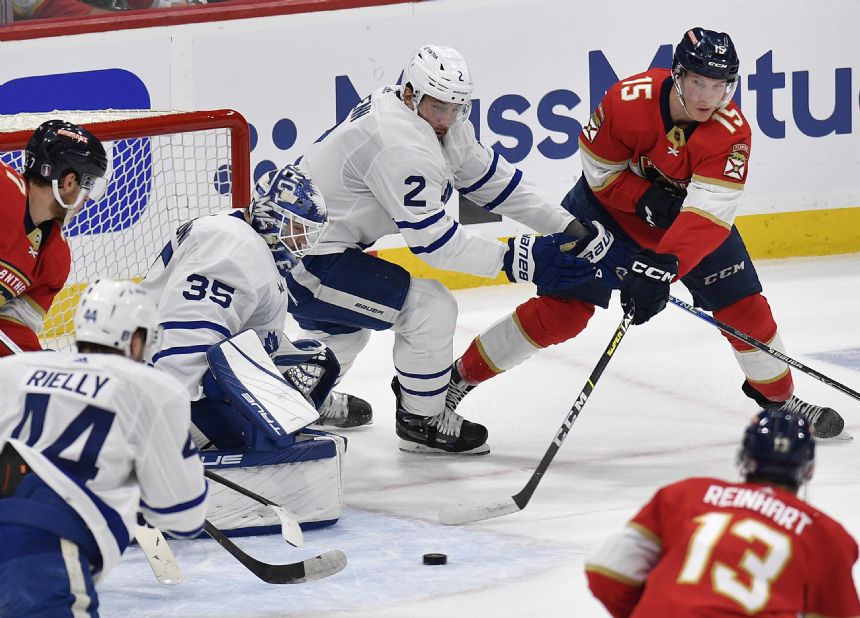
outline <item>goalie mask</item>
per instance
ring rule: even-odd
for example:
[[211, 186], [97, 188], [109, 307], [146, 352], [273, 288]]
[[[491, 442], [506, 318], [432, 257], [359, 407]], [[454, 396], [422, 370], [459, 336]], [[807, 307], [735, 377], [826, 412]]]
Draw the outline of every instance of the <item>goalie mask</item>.
[[745, 431], [737, 456], [737, 464], [742, 476], [748, 480], [762, 480], [785, 485], [797, 489], [812, 477], [814, 462], [814, 442], [809, 424], [801, 414], [775, 409], [766, 409], [759, 413]]
[[280, 271], [288, 270], [303, 256], [315, 247], [327, 221], [327, 210], [322, 196], [307, 176], [296, 166], [288, 165], [282, 169], [268, 172], [260, 178], [255, 188], [249, 211], [251, 226], [262, 236], [269, 246]]
[[75, 335], [76, 342], [102, 345], [119, 350], [127, 357], [131, 357], [131, 343], [133, 335], [139, 329], [144, 329], [146, 334], [145, 341], [144, 358], [148, 358], [151, 352], [157, 349], [159, 334], [156, 305], [139, 284], [129, 281], [98, 280], [90, 285], [83, 293], [74, 317]]
[[733, 43], [729, 35], [697, 27], [687, 31], [675, 49], [672, 69], [674, 85], [680, 97], [681, 103], [687, 111], [685, 99], [686, 82], [690, 71], [711, 80], [725, 81], [724, 84], [713, 85], [712, 107], [720, 107], [730, 102], [738, 84], [739, 60]]
[[465, 61], [458, 51], [452, 48], [431, 44], [427, 44], [418, 49], [407, 63], [402, 80], [403, 85], [410, 85], [413, 92], [413, 109], [416, 113], [424, 96], [428, 95], [443, 103], [456, 106], [456, 118], [462, 122], [469, 118], [473, 85], [470, 73]]
[[[76, 210], [84, 204], [87, 199], [99, 199], [106, 189], [108, 161], [105, 150], [99, 139], [82, 126], [56, 119], [41, 124], [33, 133], [25, 149], [24, 177], [28, 179], [50, 185], [55, 199], [68, 213], [66, 219], [66, 224]], [[74, 173], [80, 185], [79, 193], [72, 203], [66, 203], [61, 197], [59, 184], [68, 173]]]

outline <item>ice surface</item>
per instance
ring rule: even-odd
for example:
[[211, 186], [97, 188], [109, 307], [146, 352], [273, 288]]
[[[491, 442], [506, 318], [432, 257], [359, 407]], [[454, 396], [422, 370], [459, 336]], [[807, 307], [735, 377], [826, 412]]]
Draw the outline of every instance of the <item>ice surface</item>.
[[[438, 524], [438, 506], [474, 496], [507, 497], [521, 489], [545, 451], [622, 317], [616, 296], [609, 311], [599, 311], [586, 331], [574, 340], [542, 352], [525, 364], [480, 386], [463, 401], [460, 413], [489, 427], [492, 452], [483, 458], [430, 457], [398, 452], [393, 425], [391, 333], [376, 333], [340, 388], [369, 400], [375, 409], [374, 425], [343, 432], [350, 439], [344, 470], [346, 513], [335, 527], [306, 533], [305, 548], [291, 549], [278, 535], [238, 540], [243, 549], [263, 561], [291, 562], [339, 547], [350, 560], [345, 570], [325, 581], [278, 587], [260, 582], [212, 541], [171, 542], [187, 581], [171, 588], [157, 584], [140, 552], [133, 547], [101, 587], [102, 616], [250, 617], [254, 616], [431, 617], [598, 617], [607, 615], [587, 590], [583, 567], [587, 553], [624, 523], [659, 486], [693, 474], [737, 478], [732, 459], [743, 428], [757, 408], [739, 391], [742, 377], [727, 343], [714, 327], [672, 305], [648, 324], [630, 329], [526, 509], [499, 519], [457, 527]], [[858, 391], [858, 350], [860, 346], [860, 255], [759, 262], [757, 266], [789, 355]], [[807, 499], [840, 521], [856, 538], [860, 538], [860, 477], [857, 469], [860, 438], [852, 443], [821, 444]], [[454, 354], [461, 354], [473, 336], [530, 296], [530, 285], [512, 285], [456, 292], [460, 307]], [[834, 407], [844, 415], [847, 429], [860, 437], [860, 402], [795, 371], [796, 393], [805, 400]], [[450, 556], [446, 566], [423, 566], [421, 555], [440, 551]], [[688, 301], [686, 290], [676, 284], [672, 293]]]

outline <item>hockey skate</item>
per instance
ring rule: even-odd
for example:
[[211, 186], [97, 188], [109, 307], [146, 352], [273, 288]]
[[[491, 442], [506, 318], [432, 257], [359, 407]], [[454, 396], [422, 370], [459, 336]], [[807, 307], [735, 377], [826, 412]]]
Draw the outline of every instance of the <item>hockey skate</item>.
[[852, 440], [853, 436], [844, 430], [844, 420], [836, 411], [828, 407], [819, 406], [805, 402], [794, 395], [786, 402], [781, 403], [768, 400], [750, 386], [748, 382], [744, 382], [742, 389], [746, 395], [754, 399], [764, 408], [777, 408], [796, 413], [802, 414], [810, 424], [813, 436], [818, 439]]
[[314, 424], [323, 427], [349, 428], [367, 425], [372, 423], [372, 408], [368, 402], [358, 397], [344, 393], [332, 391], [326, 399], [319, 411], [320, 419]]
[[447, 403], [443, 411], [439, 415], [429, 417], [410, 413], [404, 410], [400, 405], [401, 394], [399, 382], [396, 376], [391, 385], [396, 397], [396, 432], [400, 439], [400, 451], [427, 454], [442, 454], [481, 455], [489, 453], [490, 448], [486, 442], [488, 434], [486, 428], [481, 424], [469, 422], [455, 412]]
[[451, 370], [451, 376], [446, 397], [446, 407], [453, 411], [456, 409], [462, 400], [476, 385], [468, 384], [461, 376], [458, 369], [458, 361], [455, 361]]

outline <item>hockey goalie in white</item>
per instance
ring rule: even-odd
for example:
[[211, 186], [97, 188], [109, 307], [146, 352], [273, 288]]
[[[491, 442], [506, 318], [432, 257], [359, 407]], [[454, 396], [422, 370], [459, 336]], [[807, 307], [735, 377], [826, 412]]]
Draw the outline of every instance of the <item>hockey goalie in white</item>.
[[[368, 340], [371, 329], [395, 331], [394, 360], [396, 375], [392, 385], [396, 395], [396, 430], [401, 439], [400, 448], [409, 452], [481, 454], [488, 452], [486, 428], [465, 420], [445, 405], [453, 357], [452, 341], [458, 306], [452, 294], [437, 280], [413, 278], [406, 270], [363, 251], [384, 236], [400, 232], [412, 252], [432, 266], [491, 278], [504, 272], [510, 281], [532, 282], [549, 289], [571, 287], [596, 278], [595, 263], [606, 253], [590, 251], [597, 245], [607, 249], [613, 237], [550, 203], [504, 158], [478, 142], [469, 119], [473, 84], [467, 65], [456, 49], [425, 44], [408, 60], [401, 86], [384, 86], [361, 101], [344, 120], [311, 146], [300, 162], [325, 197], [332, 218], [321, 239], [287, 276], [291, 297], [290, 311], [304, 330], [303, 335], [320, 339], [334, 350], [345, 373]], [[455, 189], [486, 210], [505, 215], [548, 236], [521, 234], [506, 244], [467, 230], [444, 210]]]
[[[192, 434], [207, 465], [227, 466], [224, 475], [241, 484], [247, 475], [255, 476], [255, 486], [270, 499], [284, 498], [298, 515], [328, 513], [324, 521], [335, 521], [341, 510], [339, 456], [344, 441], [321, 432], [313, 433], [302, 429], [320, 421], [320, 414], [332, 405], [331, 389], [339, 375], [339, 365], [331, 351], [315, 339], [291, 342], [283, 332], [287, 314], [287, 291], [283, 276], [302, 254], [313, 247], [327, 221], [325, 202], [301, 170], [288, 166], [264, 175], [257, 184], [250, 207], [204, 216], [182, 224], [141, 283], [157, 299], [159, 323], [165, 334], [152, 360], [153, 366], [178, 378], [186, 387], [191, 400]], [[211, 520], [220, 528], [267, 527], [265, 522], [249, 520], [241, 500], [232, 510], [221, 503], [222, 497], [233, 494], [213, 488]], [[352, 410], [342, 405], [340, 414], [324, 420], [343, 427], [370, 422], [370, 406], [362, 400], [342, 394]], [[335, 479], [334, 484], [316, 488], [318, 496], [310, 495], [310, 470], [322, 460], [336, 469], [319, 472]], [[325, 504], [297, 504], [296, 501], [325, 497]], [[308, 472], [303, 476], [290, 472], [301, 464]], [[235, 519], [222, 519], [229, 510], [235, 514]], [[299, 476], [294, 483], [288, 476]]]
[[84, 292], [74, 320], [78, 353], [44, 351], [24, 353], [0, 359], [0, 547], [0, 616], [97, 615], [98, 601], [94, 584], [114, 567], [130, 541], [139, 511], [148, 522], [175, 537], [193, 537], [202, 530], [207, 500], [207, 487], [198, 453], [189, 434], [190, 418], [189, 398], [182, 386], [173, 378], [140, 362], [157, 339], [155, 305], [136, 283], [104, 280], [93, 284]]

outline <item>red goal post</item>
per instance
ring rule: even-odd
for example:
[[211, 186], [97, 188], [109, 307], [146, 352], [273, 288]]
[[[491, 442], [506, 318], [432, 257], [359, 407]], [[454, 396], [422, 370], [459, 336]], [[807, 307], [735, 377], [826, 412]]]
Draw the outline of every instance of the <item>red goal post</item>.
[[110, 179], [104, 196], [86, 205], [65, 231], [72, 253], [72, 268], [66, 287], [58, 294], [44, 322], [40, 338], [44, 346], [55, 349], [69, 349], [73, 318], [79, 295], [88, 283], [96, 278], [137, 279], [142, 277], [180, 224], [195, 217], [229, 208], [246, 206], [250, 197], [250, 129], [242, 115], [232, 110], [195, 111], [191, 112], [144, 110], [100, 110], [96, 111], [61, 111], [0, 116], [0, 159], [20, 171], [23, 164], [23, 150], [33, 130], [46, 120], [58, 118], [85, 126], [103, 142], [110, 158]]

